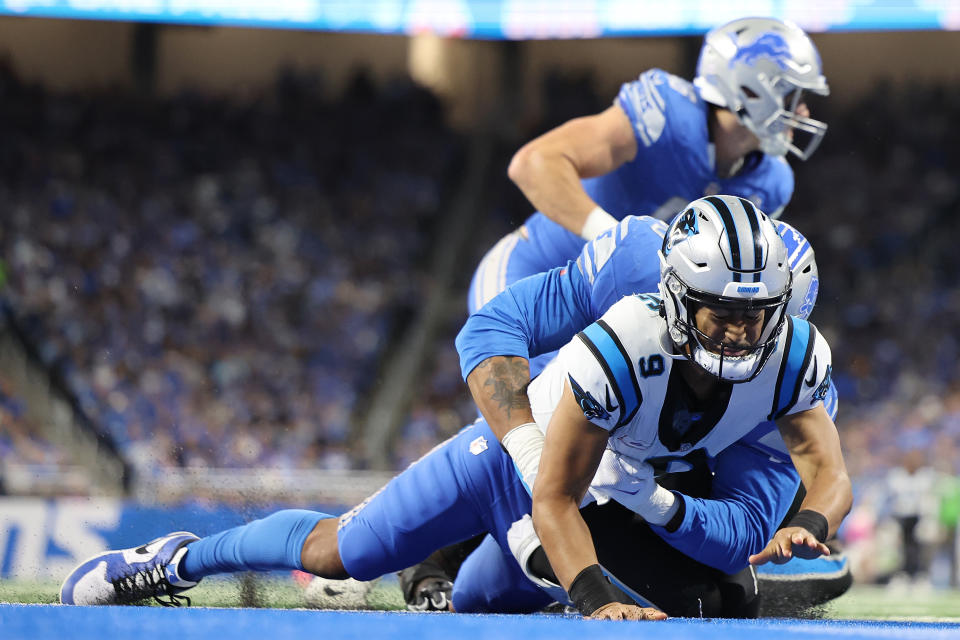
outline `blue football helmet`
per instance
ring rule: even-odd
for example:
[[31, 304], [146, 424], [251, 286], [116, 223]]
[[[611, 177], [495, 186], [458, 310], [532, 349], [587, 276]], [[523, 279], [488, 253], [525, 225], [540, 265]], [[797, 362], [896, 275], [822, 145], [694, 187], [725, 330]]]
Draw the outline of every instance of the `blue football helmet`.
[[788, 260], [792, 274], [792, 294], [786, 308], [789, 315], [804, 319], [808, 319], [815, 305], [819, 289], [819, 282], [818, 271], [813, 249], [808, 240], [797, 230], [789, 224], [776, 219], [774, 223], [786, 247]]

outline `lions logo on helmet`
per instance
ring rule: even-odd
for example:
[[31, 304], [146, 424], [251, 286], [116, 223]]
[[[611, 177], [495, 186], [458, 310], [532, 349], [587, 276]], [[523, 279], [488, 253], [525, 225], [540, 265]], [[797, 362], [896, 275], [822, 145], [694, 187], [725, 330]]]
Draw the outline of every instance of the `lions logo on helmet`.
[[[687, 358], [708, 372], [728, 382], [745, 382], [754, 378], [772, 353], [784, 324], [791, 288], [791, 274], [786, 247], [772, 220], [746, 199], [723, 195], [705, 197], [690, 203], [684, 213], [669, 225], [660, 253], [661, 275], [660, 287], [668, 337], [675, 347], [671, 357]], [[701, 305], [738, 311], [764, 311], [763, 323], [757, 343], [746, 348], [717, 342], [698, 329], [694, 316]], [[690, 234], [691, 219], [695, 221], [697, 234]]]
[[[758, 137], [764, 153], [781, 156], [791, 153], [805, 160], [815, 151], [827, 129], [826, 123], [796, 113], [804, 91], [825, 96], [829, 94], [829, 87], [823, 74], [821, 60], [816, 48], [808, 36], [793, 23], [769, 18], [744, 18], [718, 27], [707, 33], [701, 52], [694, 84], [704, 101], [730, 110], [740, 118], [741, 123]], [[805, 133], [806, 143], [800, 146], [794, 135], [797, 131]]]
[[753, 66], [758, 58], [762, 56], [771, 59], [782, 69], [786, 70], [788, 67], [786, 62], [790, 55], [790, 49], [783, 37], [775, 33], [763, 33], [753, 43], [739, 48], [736, 54], [727, 65], [732, 68], [738, 61]]
[[787, 306], [787, 314], [804, 319], [808, 319], [815, 305], [819, 288], [818, 270], [813, 249], [808, 240], [796, 229], [786, 222], [777, 219], [774, 223], [786, 247], [788, 259], [792, 274], [792, 293], [790, 301]]

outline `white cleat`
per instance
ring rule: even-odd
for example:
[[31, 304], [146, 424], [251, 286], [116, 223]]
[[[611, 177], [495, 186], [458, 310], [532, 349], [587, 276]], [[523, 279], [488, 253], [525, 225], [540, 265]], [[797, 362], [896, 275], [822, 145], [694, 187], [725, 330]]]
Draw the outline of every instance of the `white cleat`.
[[158, 538], [138, 547], [97, 554], [76, 567], [65, 580], [60, 591], [60, 600], [62, 604], [90, 605], [128, 604], [152, 597], [165, 606], [180, 606], [191, 602], [179, 593], [194, 586], [198, 583], [183, 579], [178, 573], [179, 563], [186, 553], [186, 545], [200, 539], [192, 533], [180, 531]]

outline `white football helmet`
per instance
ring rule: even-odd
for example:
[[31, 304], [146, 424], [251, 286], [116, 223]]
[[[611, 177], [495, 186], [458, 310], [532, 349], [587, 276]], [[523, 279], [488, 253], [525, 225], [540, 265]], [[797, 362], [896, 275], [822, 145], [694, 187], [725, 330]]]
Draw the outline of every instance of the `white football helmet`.
[[[829, 90], [817, 49], [805, 32], [793, 23], [770, 18], [743, 18], [713, 29], [706, 34], [694, 83], [705, 101], [730, 110], [760, 139], [762, 152], [782, 157], [790, 151], [805, 161], [815, 151], [827, 129], [825, 122], [796, 114], [796, 110], [802, 99], [802, 92], [807, 91], [826, 96]], [[802, 147], [797, 145], [793, 135], [797, 130], [809, 136]]]
[[[747, 382], [757, 375], [775, 348], [777, 339], [783, 327], [791, 288], [791, 277], [786, 248], [771, 219], [746, 199], [722, 195], [702, 198], [691, 202], [669, 225], [659, 254], [661, 270], [660, 292], [663, 300], [668, 340], [673, 343], [672, 357], [685, 357], [726, 382]], [[698, 329], [694, 317], [698, 308], [704, 305], [738, 310], [765, 310], [764, 321], [758, 341], [748, 349], [715, 341]]]
[[815, 305], [819, 289], [819, 283], [818, 270], [813, 249], [808, 240], [797, 230], [789, 224], [775, 219], [774, 224], [784, 242], [792, 275], [791, 297], [786, 308], [787, 314], [804, 319], [808, 319]]

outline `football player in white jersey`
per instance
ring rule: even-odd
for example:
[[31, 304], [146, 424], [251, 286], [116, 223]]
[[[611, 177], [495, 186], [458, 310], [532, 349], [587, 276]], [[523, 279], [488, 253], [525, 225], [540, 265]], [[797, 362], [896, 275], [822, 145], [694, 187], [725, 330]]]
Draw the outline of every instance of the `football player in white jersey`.
[[[619, 513], [616, 502], [581, 511], [597, 545], [600, 563], [624, 585], [643, 585], [657, 606], [671, 615], [694, 615], [752, 617], [761, 612], [761, 601], [752, 587], [759, 582], [763, 609], [785, 610], [774, 603], [787, 602], [797, 612], [839, 595], [849, 586], [850, 577], [843, 554], [793, 561], [784, 566], [749, 569], [745, 549], [758, 550], [800, 503], [802, 495], [791, 505], [799, 476], [780, 472], [793, 466], [773, 421], [767, 421], [717, 458], [690, 456], [672, 466], [683, 471], [657, 477], [660, 483], [689, 497], [686, 521], [674, 531], [652, 533], [644, 521]], [[525, 370], [527, 359], [565, 344], [625, 296], [658, 291], [661, 270], [658, 255], [668, 224], [646, 217], [630, 217], [588, 245], [577, 261], [516, 283], [469, 319], [457, 339], [463, 373], [491, 429], [501, 437], [515, 427], [533, 421], [526, 392], [530, 379]], [[538, 594], [518, 593], [517, 586], [503, 582], [497, 544], [492, 539], [467, 541], [438, 551], [423, 563], [402, 572], [399, 579], [410, 609], [444, 608], [455, 594], [458, 611], [499, 610], [498, 602], [510, 602], [517, 610], [535, 610]], [[787, 313], [807, 319], [814, 305], [819, 283], [812, 247], [798, 231], [779, 220], [775, 222], [787, 248], [793, 279]], [[695, 583], [694, 573], [703, 575], [701, 584], [724, 583], [721, 608], [714, 607], [709, 588], [701, 592], [699, 611], [688, 587], [680, 595], [663, 576], [683, 574], [686, 585]], [[529, 553], [519, 561], [546, 580], [551, 575], [537, 570], [550, 565], [529, 542], [521, 546]], [[616, 553], [643, 536], [652, 554], [639, 564], [630, 553]], [[836, 416], [836, 391], [823, 398], [830, 417]], [[765, 487], [764, 496], [746, 498], [742, 488]], [[743, 585], [734, 591], [727, 587], [732, 584]]]
[[[413, 465], [376, 494], [339, 518], [307, 510], [284, 510], [248, 524], [202, 538], [180, 531], [131, 549], [101, 553], [78, 566], [63, 583], [60, 600], [66, 604], [114, 604], [161, 596], [180, 603], [183, 592], [207, 575], [246, 570], [299, 569], [327, 578], [366, 580], [419, 562], [435, 549], [489, 531], [506, 554], [511, 554], [510, 529], [530, 511], [557, 578], [584, 616], [605, 619], [660, 619], [664, 613], [632, 604], [602, 573], [578, 508], [583, 500], [616, 500], [665, 530], [684, 518], [685, 498], [656, 484], [657, 470], [684, 464], [685, 455], [701, 450], [714, 457], [766, 419], [776, 419], [808, 492], [799, 514], [749, 558], [753, 564], [829, 552], [822, 543], [850, 507], [850, 490], [834, 425], [821, 406], [830, 378], [829, 348], [809, 322], [784, 316], [790, 292], [790, 272], [784, 245], [769, 219], [746, 201], [735, 197], [714, 197], [696, 201], [668, 228], [662, 251], [663, 306], [655, 295], [624, 298], [561, 350], [556, 363], [529, 388], [538, 433], [547, 433], [541, 456], [538, 442], [513, 459], [498, 445], [491, 429], [480, 419]], [[532, 502], [522, 478], [535, 479]], [[519, 564], [507, 568], [523, 579]]]
[[598, 564], [592, 541], [578, 509], [586, 491], [599, 500], [613, 499], [633, 509], [653, 525], [668, 526], [682, 516], [683, 501], [657, 484], [655, 475], [697, 448], [715, 456], [762, 421], [774, 418], [808, 493], [798, 514], [749, 560], [753, 565], [830, 553], [822, 542], [835, 531], [852, 504], [852, 495], [834, 424], [822, 406], [831, 373], [829, 345], [809, 322], [785, 315], [791, 280], [785, 248], [771, 221], [743, 198], [709, 197], [694, 202], [669, 225], [661, 253], [661, 297], [646, 295], [623, 299], [560, 351], [557, 359], [530, 385], [531, 406], [537, 425], [549, 424], [537, 468], [519, 468], [526, 478], [534, 475], [532, 520], [556, 575], [578, 608], [600, 617], [643, 617], [640, 608], [618, 603]]

